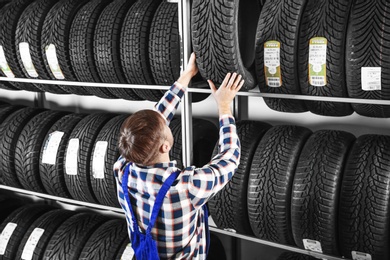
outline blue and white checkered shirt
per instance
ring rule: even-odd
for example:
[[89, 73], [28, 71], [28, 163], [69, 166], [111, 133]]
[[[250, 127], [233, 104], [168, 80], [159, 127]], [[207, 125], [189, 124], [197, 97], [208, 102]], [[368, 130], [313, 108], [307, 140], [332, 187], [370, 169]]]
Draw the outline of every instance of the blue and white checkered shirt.
[[[206, 240], [203, 205], [229, 182], [238, 166], [240, 158], [240, 143], [236, 131], [235, 118], [224, 114], [220, 119], [220, 137], [219, 141], [220, 151], [209, 163], [201, 168], [188, 167], [183, 170], [166, 195], [155, 225], [152, 231], [153, 238], [157, 242], [160, 259], [206, 259]], [[176, 166], [176, 160], [168, 163], [160, 163], [150, 166], [145, 166], [134, 164], [131, 167], [128, 186], [132, 205], [140, 227], [145, 231], [147, 227], [156, 196], [163, 183], [171, 173], [179, 170]], [[166, 119], [168, 124], [172, 119], [185, 91], [184, 87], [175, 82], [155, 107]], [[126, 219], [129, 227], [132, 227], [131, 215], [124, 198], [121, 183], [124, 168], [128, 162], [121, 158], [114, 164], [114, 171], [117, 182], [118, 199], [126, 214]]]

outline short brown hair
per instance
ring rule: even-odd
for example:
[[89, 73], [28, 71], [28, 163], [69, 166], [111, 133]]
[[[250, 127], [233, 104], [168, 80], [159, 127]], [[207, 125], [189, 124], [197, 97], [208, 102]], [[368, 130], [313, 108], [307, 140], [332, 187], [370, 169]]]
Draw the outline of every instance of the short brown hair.
[[162, 116], [158, 112], [151, 110], [140, 110], [127, 118], [123, 123], [121, 127], [118, 147], [121, 155], [128, 161], [144, 165], [148, 165], [151, 164], [158, 154], [160, 145], [164, 137], [164, 126], [166, 123]]

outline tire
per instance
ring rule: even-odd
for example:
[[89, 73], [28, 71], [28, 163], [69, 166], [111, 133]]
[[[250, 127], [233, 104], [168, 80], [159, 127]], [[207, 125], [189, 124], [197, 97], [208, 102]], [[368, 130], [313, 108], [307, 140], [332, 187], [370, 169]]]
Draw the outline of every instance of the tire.
[[355, 138], [352, 134], [342, 131], [322, 130], [314, 133], [307, 141], [300, 155], [295, 174], [293, 183], [291, 205], [291, 217], [292, 229], [295, 242], [298, 247], [304, 248], [303, 239], [320, 241], [323, 253], [336, 256], [340, 256], [339, 249], [337, 223], [339, 200], [339, 194], [343, 172], [349, 150]]
[[[93, 193], [91, 182], [90, 164], [92, 151], [96, 138], [103, 127], [113, 116], [112, 114], [104, 113], [99, 114], [92, 114], [82, 119], [73, 130], [69, 138], [69, 142], [67, 143], [64, 163], [65, 181], [67, 188], [70, 193], [72, 198], [77, 200], [94, 203], [99, 203]], [[77, 140], [79, 147], [78, 152], [72, 150], [75, 149], [70, 146], [72, 139]], [[73, 152], [77, 153], [77, 165], [68, 155], [69, 152]], [[67, 163], [69, 167], [68, 169]]]
[[[352, 1], [336, 0], [322, 0], [320, 1], [309, 1], [304, 12], [300, 28], [299, 51], [299, 72], [300, 86], [302, 95], [338, 97], [348, 97], [346, 82], [345, 57], [346, 40], [348, 20], [351, 7]], [[309, 46], [310, 40], [319, 36], [328, 39], [326, 53], [326, 85], [320, 86], [314, 86], [310, 84], [309, 77]], [[305, 101], [306, 106], [312, 113], [327, 116], [346, 116], [350, 115], [354, 112], [351, 105], [347, 103], [312, 101]]]
[[122, 244], [126, 242], [129, 243], [128, 231], [126, 221], [122, 219], [115, 219], [108, 221], [102, 225], [91, 235], [82, 251], [79, 260], [99, 260], [114, 259], [122, 250]]
[[[102, 82], [98, 74], [97, 68], [95, 66], [93, 51], [93, 46], [94, 32], [99, 16], [103, 10], [110, 2], [110, 0], [95, 0], [89, 2], [78, 11], [72, 23], [69, 42], [70, 58], [75, 75], [78, 81], [85, 82]], [[107, 88], [93, 87], [88, 87], [88, 92], [96, 96], [103, 98], [116, 98]]]
[[123, 241], [121, 247], [118, 251], [118, 253], [115, 258], [112, 258], [116, 260], [130, 259], [132, 253], [133, 254], [133, 258], [131, 258], [131, 259], [135, 259], [134, 254], [134, 252], [131, 246], [129, 239], [125, 239], [127, 240]]
[[390, 259], [389, 243], [390, 223], [389, 219], [390, 205], [389, 195], [390, 191], [390, 154], [388, 150], [390, 143], [390, 137], [378, 135], [363, 135], [358, 138], [354, 144], [349, 155], [345, 170], [340, 193], [339, 223], [340, 235], [340, 246], [343, 257], [352, 258], [351, 250], [370, 254], [373, 260], [378, 259]]
[[62, 117], [67, 114], [63, 112], [51, 111], [45, 111], [31, 118], [27, 124], [23, 128], [17, 140], [15, 152], [15, 173], [20, 183], [24, 189], [42, 193], [45, 192], [39, 173], [39, 157], [41, 148], [45, 137], [48, 131], [53, 124]]
[[[41, 50], [41, 36], [43, 28], [43, 24], [46, 16], [56, 2], [57, 1], [45, 0], [39, 0], [31, 3], [24, 11], [21, 15], [16, 27], [15, 43], [16, 53], [18, 62], [24, 77], [28, 78], [49, 79], [50, 77], [46, 70]], [[31, 60], [34, 68], [30, 68], [28, 73], [22, 59], [21, 50], [19, 44], [22, 43], [27, 43], [29, 50]], [[65, 94], [68, 93], [60, 88], [61, 87], [42, 84], [34, 84], [35, 87], [43, 91], [59, 94]], [[34, 77], [30, 76], [29, 72], [30, 72]], [[35, 71], [37, 75], [33, 75]]]
[[214, 0], [210, 1], [194, 0], [192, 7], [192, 16], [191, 20], [192, 28], [192, 45], [197, 58], [197, 62], [200, 74], [206, 79], [210, 79], [219, 84], [222, 82], [228, 72], [236, 72], [242, 75], [245, 82], [243, 89], [248, 90], [256, 87], [256, 80], [254, 74], [255, 40], [257, 21], [261, 11], [262, 6], [261, 1], [241, 1], [237, 0], [225, 1]]
[[[271, 0], [266, 2], [262, 10], [258, 24], [256, 38], [256, 56], [255, 61], [256, 67], [256, 71], [260, 92], [266, 93], [287, 94], [300, 94], [298, 70], [299, 28], [301, 19], [307, 0]], [[270, 41], [278, 41], [280, 44], [280, 75], [282, 83], [280, 87], [272, 87], [267, 85], [265, 72], [264, 58], [264, 44]], [[298, 113], [307, 111], [304, 101], [286, 99], [264, 98], [265, 103], [272, 109], [277, 111], [284, 112]]]
[[[75, 214], [74, 212], [60, 209], [55, 209], [57, 210], [52, 210], [42, 215], [34, 221], [25, 234], [22, 239], [17, 251], [16, 258], [14, 259], [25, 259], [38, 260], [42, 259], [44, 253], [47, 245], [56, 230], [62, 223]], [[29, 242], [29, 239], [33, 239], [36, 238], [36, 244], [33, 242]], [[39, 234], [39, 229], [44, 230], [40, 237]], [[29, 250], [31, 253], [31, 258], [27, 258], [28, 254]], [[32, 248], [32, 252], [30, 251]]]
[[[67, 81], [77, 81], [75, 74], [71, 65], [69, 47], [69, 39], [71, 24], [76, 13], [88, 0], [60, 0], [51, 8], [45, 19], [41, 39], [41, 51], [44, 58], [45, 67], [50, 77], [49, 79], [63, 79]], [[55, 51], [58, 62], [59, 69], [62, 75], [54, 75], [49, 65], [48, 58], [45, 51], [52, 45], [55, 45]], [[90, 95], [87, 89], [81, 86], [67, 86], [61, 85], [60, 87], [67, 92], [71, 94], [84, 95]]]
[[226, 255], [226, 251], [221, 241], [218, 237], [218, 236], [211, 233], [210, 236], [210, 246], [209, 251], [207, 257], [208, 260], [224, 260], [228, 259]]
[[[116, 186], [116, 181], [113, 172], [113, 166], [119, 157], [118, 142], [120, 133], [120, 129], [124, 121], [129, 115], [119, 115], [107, 122], [99, 133], [93, 146], [91, 157], [90, 171], [91, 175], [90, 179], [93, 192], [99, 203], [105, 205], [115, 207], [120, 207], [118, 200]], [[103, 148], [98, 144], [105, 144], [107, 145], [106, 150], [102, 150]], [[103, 165], [103, 168], [98, 168]], [[104, 164], [101, 164], [102, 160]]]
[[0, 200], [0, 205], [1, 209], [0, 216], [0, 223], [1, 223], [10, 215], [16, 210], [22, 206], [23, 206], [24, 202], [20, 199], [4, 196], [6, 195], [1, 195]]
[[0, 227], [1, 234], [8, 225], [8, 228], [12, 225], [16, 224], [16, 226], [9, 238], [8, 242], [5, 247], [5, 251], [3, 255], [0, 255], [0, 260], [15, 260], [16, 253], [22, 239], [28, 229], [35, 220], [48, 211], [52, 210], [52, 207], [46, 206], [29, 205], [21, 207], [16, 210], [4, 220]]
[[[28, 5], [32, 1], [28, 0], [16, 0], [9, 3], [6, 7], [2, 8], [1, 12], [2, 20], [0, 28], [0, 45], [4, 48], [4, 53], [10, 69], [16, 78], [23, 78], [24, 76], [22, 69], [19, 65], [16, 54], [15, 34], [19, 18], [24, 10]], [[41, 90], [36, 87], [32, 84], [24, 83], [12, 82], [11, 85], [18, 89], [36, 92], [41, 92]]]
[[[137, 1], [128, 11], [122, 27], [120, 42], [121, 65], [125, 73], [128, 84], [151, 85], [155, 85], [152, 72], [150, 67], [148, 47], [149, 47], [149, 36], [152, 20], [158, 7], [162, 0], [146, 0], [142, 1]], [[134, 92], [142, 99], [153, 101], [159, 101], [163, 95], [161, 90], [141, 89], [134, 89]]]
[[[58, 196], [68, 198], [72, 198], [66, 186], [65, 180], [64, 163], [66, 146], [69, 140], [70, 135], [74, 128], [85, 116], [84, 114], [70, 114], [63, 117], [59, 120], [50, 128], [45, 137], [40, 151], [39, 172], [42, 183], [46, 193], [50, 194], [54, 196]], [[45, 149], [48, 147], [51, 138], [55, 139], [58, 132], [64, 133], [60, 140], [57, 147], [57, 151], [54, 157], [55, 160], [48, 158], [49, 159], [44, 158]], [[49, 152], [50, 150], [46, 151]]]
[[64, 222], [59, 227], [54, 233], [44, 252], [43, 259], [72, 260], [78, 260], [83, 249], [86, 243], [95, 230], [100, 226], [107, 221], [107, 218], [100, 215], [87, 213], [79, 213], [69, 218]]
[[251, 166], [248, 184], [248, 210], [249, 218], [253, 233], [259, 238], [273, 242], [295, 246], [292, 232], [291, 221], [291, 194], [294, 176], [300, 153], [306, 141], [311, 134], [310, 130], [306, 128], [297, 126], [274, 126], [266, 132], [256, 149]]
[[16, 147], [19, 136], [22, 131], [24, 127], [31, 118], [44, 111], [41, 109], [31, 108], [27, 107], [16, 111], [8, 116], [0, 125], [0, 141], [1, 145], [0, 150], [1, 157], [0, 170], [3, 176], [3, 180], [6, 185], [19, 188], [23, 188], [22, 187], [15, 173], [16, 172], [15, 165], [15, 155]]
[[293, 252], [284, 252], [286, 253], [282, 253], [277, 259], [278, 260], [314, 260], [319, 259], [310, 256], [297, 253]]
[[[128, 10], [136, 0], [115, 0], [105, 8], [99, 17], [94, 33], [94, 53], [95, 65], [102, 81], [106, 83], [117, 83], [126, 84], [127, 82], [122, 68], [120, 62], [120, 38], [122, 25]], [[109, 88], [109, 91], [114, 95], [119, 98], [130, 100], [141, 100], [132, 89], [124, 88]]]
[[[247, 191], [250, 169], [255, 151], [263, 135], [271, 126], [265, 123], [252, 121], [241, 121], [237, 123], [237, 133], [241, 143], [241, 155], [240, 164], [237, 169], [230, 182], [208, 202], [209, 210], [212, 217], [215, 223], [219, 228], [232, 229], [241, 234], [253, 235], [249, 220], [247, 204]], [[213, 155], [217, 155], [218, 143], [214, 150]]]

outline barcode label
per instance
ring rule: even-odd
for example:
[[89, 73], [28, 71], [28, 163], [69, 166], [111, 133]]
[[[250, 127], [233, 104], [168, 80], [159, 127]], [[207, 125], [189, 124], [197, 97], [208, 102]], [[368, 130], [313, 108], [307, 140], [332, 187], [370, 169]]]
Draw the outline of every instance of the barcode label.
[[318, 241], [307, 239], [303, 239], [304, 248], [307, 250], [311, 250], [310, 251], [322, 253], [322, 247], [320, 242]]
[[381, 67], [362, 67], [361, 70], [361, 80], [362, 90], [366, 91], [370, 91], [381, 90]]
[[316, 37], [311, 39], [310, 38], [309, 49], [309, 84], [318, 87], [322, 87], [327, 85], [326, 72], [327, 50], [327, 39], [323, 37]]
[[352, 253], [352, 259], [355, 260], [372, 260], [372, 258], [370, 254], [354, 251], [350, 252]]
[[280, 79], [278, 78], [267, 78], [267, 82], [268, 80], [267, 85], [270, 87], [280, 87], [281, 85]]

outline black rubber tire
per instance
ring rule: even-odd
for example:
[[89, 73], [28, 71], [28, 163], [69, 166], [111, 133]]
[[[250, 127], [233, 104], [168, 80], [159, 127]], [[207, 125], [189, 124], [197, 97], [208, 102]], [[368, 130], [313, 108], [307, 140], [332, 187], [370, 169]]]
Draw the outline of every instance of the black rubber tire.
[[242, 75], [245, 82], [242, 90], [248, 90], [256, 87], [256, 79], [254, 75], [255, 39], [257, 22], [261, 11], [262, 6], [261, 1], [242, 1], [238, 0], [226, 1], [213, 0], [209, 1], [194, 0], [192, 7], [192, 16], [191, 20], [192, 28], [192, 42], [194, 51], [196, 55], [200, 74], [206, 79], [210, 79], [219, 84], [222, 82], [228, 72], [236, 72]]
[[[384, 0], [372, 1], [357, 0], [353, 2], [347, 34], [346, 60], [347, 82], [349, 97], [353, 98], [390, 100], [390, 75], [388, 71], [390, 68], [390, 37], [387, 33], [390, 29], [390, 24], [387, 18], [390, 14], [390, 3]], [[373, 91], [364, 91], [361, 84], [362, 80], [361, 71], [361, 67], [382, 67], [382, 72], [381, 79], [382, 89]], [[371, 117], [386, 118], [390, 117], [390, 106], [367, 104], [352, 104], [353, 109], [360, 115]]]
[[[107, 122], [99, 133], [95, 141], [91, 155], [91, 160], [90, 169], [91, 177], [90, 179], [93, 192], [99, 203], [104, 205], [116, 207], [120, 207], [120, 204], [118, 202], [118, 197], [116, 187], [116, 181], [114, 177], [113, 170], [113, 166], [119, 157], [118, 142], [120, 133], [120, 129], [124, 121], [129, 115], [120, 115], [113, 118]], [[105, 153], [104, 162], [104, 174], [103, 178], [95, 178], [95, 172], [93, 166], [95, 162], [94, 154], [95, 155], [97, 144], [99, 141], [107, 142], [107, 149]]]
[[250, 222], [253, 232], [258, 238], [278, 243], [295, 246], [291, 224], [291, 194], [294, 176], [300, 153], [306, 141], [312, 133], [309, 129], [297, 126], [274, 126], [266, 132], [259, 144], [254, 155], [251, 167], [248, 184], [248, 213]]
[[174, 139], [174, 143], [172, 148], [170, 151], [170, 159], [172, 160], [176, 160], [178, 169], [179, 168], [183, 168], [182, 155], [182, 134], [181, 119], [179, 118], [174, 118], [171, 122], [169, 126], [171, 130]]
[[[93, 48], [94, 32], [99, 16], [103, 10], [112, 0], [94, 0], [89, 2], [78, 11], [73, 20], [70, 32], [69, 46], [71, 63], [77, 80], [83, 82], [102, 82], [98, 74], [94, 59]], [[116, 98], [107, 88], [93, 87], [88, 87], [88, 92], [96, 96], [103, 98]]]
[[[127, 258], [126, 258], [128, 253], [129, 253], [127, 250], [126, 255], [124, 255], [127, 248], [127, 247], [131, 247], [131, 245], [129, 239], [125, 239], [127, 240], [123, 241], [121, 247], [118, 251], [118, 253], [115, 258], [112, 258], [116, 260], [129, 259]], [[135, 259], [135, 258], [136, 257], [132, 258]]]
[[223, 244], [217, 235], [210, 233], [210, 246], [209, 251], [207, 256], [207, 260], [227, 260], [226, 251], [223, 245]]
[[[122, 28], [120, 42], [121, 64], [125, 74], [128, 84], [151, 85], [155, 85], [149, 61], [149, 37], [152, 20], [158, 7], [162, 0], [144, 0], [142, 1], [137, 1], [129, 10], [123, 23]], [[161, 90], [141, 89], [134, 89], [134, 92], [142, 99], [153, 101], [159, 101], [163, 95]]]
[[8, 216], [12, 214], [12, 212], [24, 205], [24, 201], [20, 199], [11, 197], [9, 197], [6, 195], [0, 195], [0, 205], [1, 209], [0, 214], [0, 223], [2, 223]]
[[[16, 53], [19, 64], [25, 78], [33, 78], [28, 73], [23, 63], [20, 52], [19, 43], [26, 42], [28, 43], [32, 62], [38, 75], [38, 79], [49, 79], [50, 77], [46, 70], [41, 50], [41, 35], [45, 18], [50, 10], [56, 2], [51, 0], [38, 0], [31, 3], [24, 11], [20, 17], [17, 25], [16, 32], [15, 41]], [[67, 92], [56, 86], [41, 84], [34, 84], [34, 86], [43, 91], [59, 94], [66, 94]]]
[[[44, 58], [45, 67], [51, 79], [56, 80], [56, 78], [51, 71], [46, 54], [46, 47], [52, 44], [55, 46], [59, 66], [66, 81], [77, 81], [75, 74], [71, 65], [69, 47], [69, 38], [72, 21], [77, 12], [88, 0], [60, 0], [51, 8], [45, 19], [41, 39], [41, 51]], [[67, 86], [61, 85], [60, 87], [67, 92], [71, 94], [84, 95], [90, 95], [87, 89], [81, 86]]]
[[292, 229], [295, 242], [298, 247], [304, 248], [303, 239], [309, 239], [321, 242], [323, 253], [339, 256], [338, 229], [337, 221], [338, 213], [340, 187], [344, 168], [349, 151], [355, 139], [353, 135], [344, 131], [322, 130], [314, 133], [307, 141], [300, 155], [295, 174], [293, 183], [291, 205], [291, 217]]
[[[256, 149], [265, 132], [272, 126], [266, 123], [253, 121], [241, 121], [237, 123], [237, 132], [241, 145], [241, 155], [240, 164], [237, 169], [230, 182], [208, 202], [209, 210], [215, 223], [219, 228], [232, 229], [241, 234], [253, 235], [249, 220], [247, 198], [247, 190], [251, 164]], [[216, 155], [218, 150], [218, 142], [214, 150], [213, 155]]]
[[[1, 14], [2, 18], [0, 24], [0, 45], [3, 46], [5, 56], [9, 66], [16, 78], [23, 78], [24, 74], [18, 62], [16, 53], [17, 53], [15, 41], [15, 34], [19, 18], [24, 10], [29, 4], [32, 1], [28, 0], [15, 0], [11, 2], [5, 7], [1, 9]], [[15, 82], [12, 82], [11, 85], [18, 89], [36, 92], [41, 92], [41, 90], [36, 87], [32, 84]]]
[[[63, 117], [59, 120], [50, 128], [45, 137], [40, 151], [39, 172], [42, 183], [46, 193], [53, 195], [68, 198], [72, 198], [66, 186], [64, 174], [64, 160], [66, 148], [70, 135], [74, 128], [85, 116], [84, 114], [71, 114]], [[55, 163], [54, 165], [45, 163], [42, 162], [44, 150], [50, 137], [50, 135], [56, 131], [62, 132], [64, 133], [58, 146]]]
[[310, 256], [297, 253], [293, 252], [284, 252], [286, 253], [282, 253], [277, 259], [278, 260], [314, 260], [319, 259]]
[[[318, 1], [309, 1], [304, 11], [300, 28], [299, 51], [299, 75], [301, 92], [305, 95], [318, 96], [341, 97], [348, 97], [346, 82], [345, 57], [346, 40], [348, 20], [351, 7], [352, 1], [338, 0], [322, 0]], [[323, 37], [328, 39], [326, 57], [326, 73], [327, 83], [324, 87], [312, 86], [309, 81], [309, 41], [315, 37]], [[312, 113], [327, 116], [346, 116], [350, 115], [354, 112], [351, 105], [347, 103], [312, 101], [305, 101], [306, 106]]]
[[78, 260], [83, 249], [86, 243], [95, 230], [100, 226], [107, 221], [106, 217], [100, 215], [88, 213], [79, 213], [69, 218], [64, 222], [59, 227], [54, 233], [51, 239], [48, 244], [44, 253], [43, 259], [70, 260]]
[[30, 236], [36, 228], [45, 230], [42, 235], [37, 242], [37, 243], [33, 252], [31, 260], [41, 260], [45, 251], [46, 247], [55, 231], [62, 223], [75, 214], [75, 212], [59, 209], [55, 209], [57, 210], [52, 210], [42, 215], [33, 222], [24, 235], [18, 248], [15, 260], [16, 259], [21, 259], [26, 245]]
[[126, 242], [129, 243], [129, 239], [127, 225], [125, 220], [121, 219], [114, 219], [109, 221], [108, 221], [102, 225], [91, 235], [81, 253], [79, 260], [103, 260], [114, 259], [120, 252], [122, 248], [122, 244]]
[[41, 109], [31, 108], [27, 107], [16, 111], [8, 116], [0, 125], [0, 144], [1, 142], [0, 151], [1, 157], [2, 159], [0, 165], [0, 171], [2, 174], [4, 183], [9, 186], [20, 188], [22, 187], [15, 173], [16, 172], [15, 165], [15, 155], [16, 147], [19, 136], [22, 131], [24, 127], [30, 119], [39, 113], [44, 111]]
[[390, 259], [389, 241], [390, 227], [390, 200], [389, 196], [390, 192], [390, 155], [389, 150], [390, 140], [390, 136], [372, 135], [363, 135], [358, 138], [354, 144], [349, 155], [345, 170], [340, 193], [339, 221], [340, 239], [340, 246], [343, 257], [351, 258], [351, 250], [370, 254], [373, 259]]
[[13, 223], [17, 225], [12, 234], [8, 242], [4, 255], [0, 255], [0, 260], [14, 260], [20, 243], [28, 229], [34, 221], [42, 215], [49, 211], [53, 209], [53, 208], [49, 206], [39, 205], [40, 206], [34, 205], [29, 205], [20, 207], [16, 210], [3, 221], [0, 226], [1, 233], [9, 223]]
[[99, 113], [87, 116], [80, 121], [73, 130], [69, 138], [69, 141], [75, 138], [79, 139], [79, 148], [77, 156], [77, 175], [70, 175], [66, 168], [66, 163], [69, 158], [67, 158], [67, 152], [69, 148], [69, 142], [67, 143], [64, 162], [65, 181], [67, 189], [70, 193], [72, 198], [77, 200], [94, 203], [99, 203], [94, 195], [91, 183], [91, 178], [90, 167], [92, 150], [97, 136], [103, 127], [113, 116], [112, 114], [104, 113]]
[[[266, 93], [287, 94], [301, 94], [299, 85], [298, 66], [299, 32], [299, 28], [301, 19], [307, 0], [271, 0], [266, 2], [262, 10], [258, 24], [256, 39], [256, 56], [255, 61], [256, 67], [256, 71], [260, 92]], [[266, 83], [264, 68], [264, 44], [272, 39], [280, 42], [280, 61], [281, 77], [282, 83], [281, 87], [269, 87]], [[268, 107], [276, 111], [298, 113], [308, 111], [304, 102], [299, 100], [267, 98], [263, 98]]]
[[42, 193], [45, 192], [39, 173], [39, 157], [41, 148], [45, 137], [48, 131], [53, 124], [62, 117], [66, 115], [66, 112], [50, 111], [45, 111], [31, 118], [21, 131], [16, 144], [14, 164], [15, 162], [15, 174], [24, 189]]
[[[126, 84], [127, 82], [122, 68], [120, 62], [120, 38], [122, 26], [124, 20], [127, 12], [136, 0], [115, 0], [107, 6], [100, 15], [94, 31], [94, 56], [95, 64], [102, 82], [109, 83], [117, 83]], [[114, 95], [119, 98], [130, 100], [141, 100], [132, 89], [124, 88], [110, 88], [109, 91]]]

